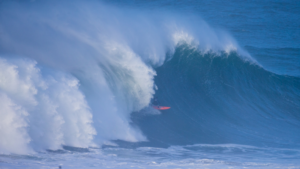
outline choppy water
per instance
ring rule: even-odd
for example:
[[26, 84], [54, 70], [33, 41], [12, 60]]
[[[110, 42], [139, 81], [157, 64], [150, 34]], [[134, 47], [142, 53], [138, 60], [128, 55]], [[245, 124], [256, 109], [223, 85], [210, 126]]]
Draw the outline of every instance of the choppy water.
[[[0, 1], [0, 168], [90, 168], [300, 168], [300, 12], [300, 3], [296, 1], [184, 1], [168, 1], [88, 1]], [[154, 97], [158, 99], [160, 105], [171, 106], [170, 110], [158, 111], [149, 106]]]

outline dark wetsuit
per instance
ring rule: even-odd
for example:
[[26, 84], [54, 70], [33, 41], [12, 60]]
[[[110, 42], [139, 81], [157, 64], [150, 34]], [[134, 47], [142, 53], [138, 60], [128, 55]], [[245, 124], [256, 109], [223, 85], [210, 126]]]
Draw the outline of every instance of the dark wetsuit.
[[154, 98], [152, 102], [152, 104], [158, 106], [159, 104], [158, 100], [155, 98]]

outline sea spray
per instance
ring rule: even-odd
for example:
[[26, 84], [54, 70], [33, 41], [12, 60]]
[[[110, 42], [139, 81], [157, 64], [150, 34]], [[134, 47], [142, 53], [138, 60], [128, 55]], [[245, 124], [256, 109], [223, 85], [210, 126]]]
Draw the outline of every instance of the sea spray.
[[[1, 50], [3, 60], [11, 65], [16, 73], [15, 88], [9, 89], [9, 85], [2, 86], [1, 91], [14, 102], [26, 110], [27, 115], [22, 117], [26, 122], [22, 128], [28, 137], [23, 144], [36, 150], [60, 149], [62, 145], [86, 148], [109, 144], [111, 140], [123, 140], [133, 142], [149, 140], [136, 125], [132, 125], [131, 113], [139, 111], [148, 106], [155, 93], [154, 79], [156, 75], [154, 68], [163, 65], [167, 56], [170, 60], [179, 45], [186, 43], [198, 50], [219, 52], [224, 51], [229, 52], [233, 50], [242, 53], [244, 52], [230, 35], [223, 31], [213, 29], [198, 16], [182, 16], [168, 12], [151, 13], [153, 12], [117, 8], [94, 1], [88, 2], [77, 1], [73, 2], [43, 1], [34, 3], [4, 2], [0, 8], [1, 23], [0, 30], [2, 37], [0, 41]], [[17, 97], [9, 92], [19, 93]], [[20, 92], [24, 83], [25, 89]]]

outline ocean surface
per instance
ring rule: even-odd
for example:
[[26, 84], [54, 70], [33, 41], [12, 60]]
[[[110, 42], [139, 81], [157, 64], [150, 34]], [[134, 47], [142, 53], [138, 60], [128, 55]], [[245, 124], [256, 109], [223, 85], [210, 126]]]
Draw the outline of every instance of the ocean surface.
[[[300, 0], [256, 0], [246, 1], [230, 0], [226, 1], [218, 0], [106, 0], [76, 1], [42, 0], [2, 0], [0, 4], [0, 169], [20, 168], [33, 169], [75, 169], [112, 168], [116, 169], [139, 168], [152, 169], [157, 168], [168, 169], [228, 168], [232, 169], [247, 168], [281, 168], [300, 169]], [[169, 110], [160, 111], [151, 107], [155, 98], [160, 106], [170, 106]]]

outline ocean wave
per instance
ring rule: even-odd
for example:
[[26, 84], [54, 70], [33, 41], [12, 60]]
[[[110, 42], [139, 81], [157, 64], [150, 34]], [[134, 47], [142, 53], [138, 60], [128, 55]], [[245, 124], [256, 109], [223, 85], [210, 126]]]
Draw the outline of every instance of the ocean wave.
[[[1, 21], [0, 26], [1, 77], [0, 96], [3, 106], [0, 112], [1, 117], [11, 119], [7, 123], [1, 122], [0, 134], [5, 136], [0, 138], [0, 153], [28, 153], [33, 151], [54, 150], [61, 149], [64, 145], [84, 148], [112, 144], [110, 140], [124, 140], [130, 142], [139, 142], [148, 141], [153, 144], [153, 139], [161, 140], [165, 144], [169, 145], [181, 143], [208, 142], [229, 142], [236, 139], [241, 132], [235, 132], [240, 125], [248, 123], [244, 116], [255, 121], [257, 116], [263, 116], [265, 120], [272, 116], [266, 105], [276, 106], [270, 110], [292, 104], [288, 116], [298, 117], [295, 112], [299, 111], [298, 95], [292, 94], [291, 90], [298, 92], [298, 80], [272, 74], [263, 70], [258, 64], [226, 31], [214, 29], [199, 17], [191, 15], [184, 16], [170, 12], [155, 12], [116, 8], [97, 2], [40, 1], [35, 3], [3, 2], [0, 8]], [[164, 103], [171, 106], [173, 114], [161, 114], [154, 112], [157, 116], [145, 116], [137, 122], [131, 113], [145, 111], [154, 95]], [[167, 124], [150, 124], [154, 118], [163, 119], [168, 116]], [[275, 111], [276, 120], [287, 120], [298, 128], [290, 118], [284, 119], [279, 111]], [[248, 133], [247, 137], [254, 133], [253, 124], [241, 130]], [[265, 98], [265, 95], [283, 98], [284, 102]], [[268, 102], [262, 107], [255, 105], [259, 102]], [[263, 137], [263, 134], [273, 134], [266, 131], [261, 134], [253, 137]], [[279, 95], [280, 91], [287, 93], [284, 98]], [[270, 121], [262, 120], [261, 125]], [[232, 132], [228, 133], [222, 130], [228, 131], [233, 128]], [[246, 135], [242, 135], [237, 138], [241, 139]], [[283, 83], [284, 88], [277, 85]], [[242, 118], [240, 112], [245, 114]], [[179, 122], [181, 127], [177, 128]], [[254, 111], [254, 115], [250, 115]]]
[[229, 143], [244, 144], [262, 146], [266, 145], [273, 146], [300, 146], [296, 141], [300, 138], [294, 133], [299, 130], [300, 110], [300, 80], [298, 77], [276, 74], [269, 71], [258, 64], [245, 60], [236, 52], [227, 53], [203, 52], [190, 47], [187, 45], [182, 45], [177, 48], [172, 60], [165, 62], [163, 66], [156, 68], [157, 76], [154, 81], [158, 88], [155, 97], [159, 100], [161, 105], [169, 106], [172, 108], [158, 117], [154, 116], [151, 118], [140, 118], [138, 113], [133, 116], [134, 120], [149, 138], [152, 144], [144, 144], [148, 145], [164, 146], [193, 144], [200, 143], [210, 143], [220, 144]]

